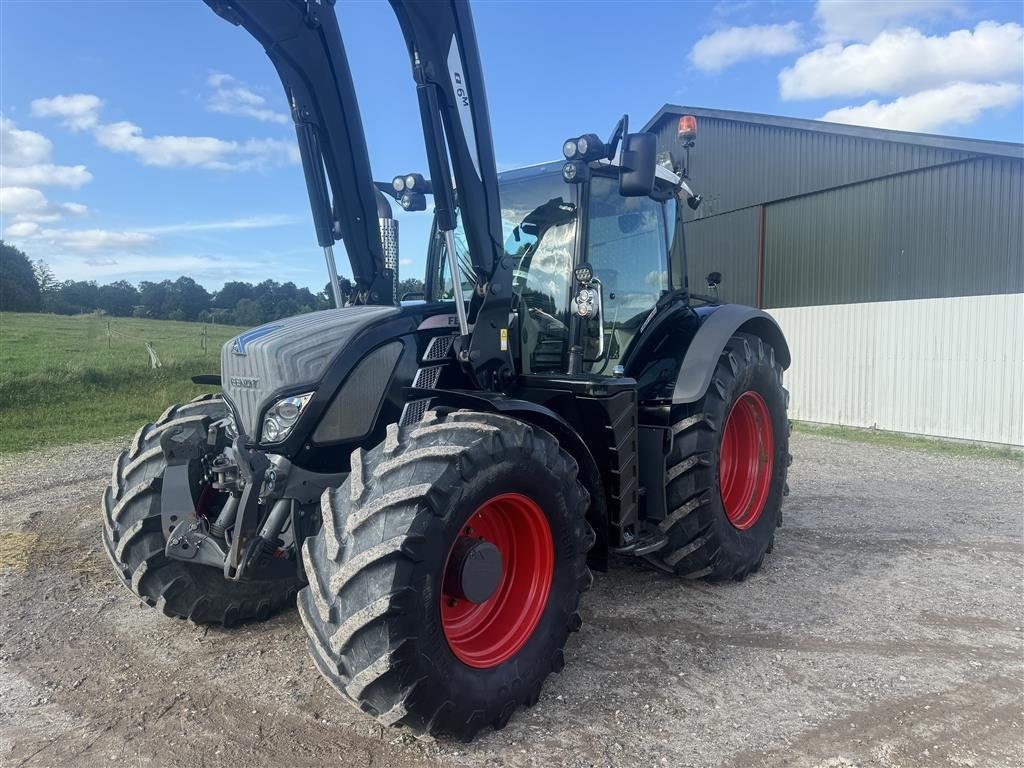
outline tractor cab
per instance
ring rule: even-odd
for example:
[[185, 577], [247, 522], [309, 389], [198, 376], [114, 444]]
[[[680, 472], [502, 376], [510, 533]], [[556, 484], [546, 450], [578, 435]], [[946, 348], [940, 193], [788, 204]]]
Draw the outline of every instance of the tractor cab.
[[[675, 200], [668, 174], [658, 176], [658, 188], [646, 197], [625, 197], [620, 194], [615, 166], [596, 167], [589, 183], [589, 209], [584, 213], [580, 207], [579, 185], [564, 183], [562, 163], [548, 163], [502, 173], [498, 176], [502, 205], [502, 228], [505, 257], [513, 261], [512, 314], [509, 332], [515, 348], [517, 369], [522, 375], [538, 374], [623, 376], [622, 362], [631, 342], [660, 299], [670, 292], [685, 290], [685, 273], [677, 266], [674, 272], [669, 259], [675, 227]], [[434, 236], [428, 256], [427, 294], [434, 301], [453, 301], [445, 238]], [[454, 237], [463, 301], [471, 301], [474, 287], [471, 263], [460, 222]], [[578, 361], [571, 367], [572, 346], [578, 346]], [[576, 236], [585, 229], [586, 237]]]

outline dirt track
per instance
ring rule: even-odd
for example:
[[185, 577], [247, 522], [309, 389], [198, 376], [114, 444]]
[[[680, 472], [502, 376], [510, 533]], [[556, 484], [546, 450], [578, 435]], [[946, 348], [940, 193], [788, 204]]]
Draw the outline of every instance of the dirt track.
[[303, 632], [295, 612], [262, 624], [224, 632], [167, 619], [134, 601], [118, 584], [99, 543], [97, 503], [118, 443], [57, 449], [40, 456], [0, 458], [0, 622], [0, 766], [202, 766], [638, 765], [899, 766], [1012, 766], [1024, 764], [1024, 556], [1021, 467], [1006, 461], [948, 458], [796, 434], [785, 525], [763, 571], [740, 585], [687, 584], [627, 564], [597, 578], [583, 605], [584, 629], [570, 640], [564, 673], [550, 679], [538, 706], [518, 713], [504, 731], [488, 733], [470, 745], [413, 740], [399, 731], [384, 731], [340, 701], [307, 660]]

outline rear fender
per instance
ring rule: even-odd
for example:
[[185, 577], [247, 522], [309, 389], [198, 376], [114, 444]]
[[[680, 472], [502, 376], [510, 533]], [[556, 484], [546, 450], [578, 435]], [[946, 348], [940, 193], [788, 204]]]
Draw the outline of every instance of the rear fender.
[[696, 402], [704, 396], [711, 382], [717, 362], [729, 339], [737, 333], [746, 332], [759, 337], [772, 347], [776, 361], [785, 369], [789, 367], [791, 361], [790, 350], [780, 327], [770, 315], [758, 309], [738, 304], [724, 304], [703, 315], [700, 326], [688, 347], [677, 377], [672, 399], [674, 405]]

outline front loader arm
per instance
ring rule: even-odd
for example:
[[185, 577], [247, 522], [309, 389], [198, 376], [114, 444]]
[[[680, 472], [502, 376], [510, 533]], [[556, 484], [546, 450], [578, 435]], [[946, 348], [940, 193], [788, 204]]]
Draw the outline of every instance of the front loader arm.
[[[511, 261], [504, 257], [496, 168], [481, 64], [470, 10], [466, 0], [419, 1], [390, 0], [407, 45], [416, 82], [439, 229], [451, 233], [455, 227], [455, 192], [475, 274], [476, 290], [471, 306], [472, 335], [462, 305], [458, 305], [462, 334], [457, 347], [459, 359], [480, 389], [502, 389], [512, 381], [515, 374], [508, 333], [512, 288]], [[344, 240], [361, 303], [392, 304], [392, 272], [385, 267], [373, 182], [365, 137], [333, 0], [204, 0], [215, 12], [258, 38], [276, 68], [292, 108], [318, 239], [328, 249], [339, 235]]]
[[[489, 280], [495, 264], [503, 253], [497, 179], [490, 123], [479, 53], [470, 10], [466, 2], [409, 2], [405, 0], [390, 0], [406, 41], [418, 89], [433, 88], [438, 96], [436, 102], [446, 138], [470, 254], [479, 281], [483, 283]], [[444, 168], [431, 172], [437, 194], [438, 173], [450, 176]], [[422, 115], [426, 129], [433, 115]], [[435, 137], [427, 135], [428, 150]], [[430, 151], [430, 162], [437, 160], [436, 153]]]
[[481, 389], [503, 389], [515, 376], [508, 335], [512, 288], [511, 262], [504, 255], [497, 176], [490, 123], [480, 59], [471, 12], [467, 0], [447, 0], [431, 3], [390, 0], [407, 44], [417, 89], [434, 193], [437, 228], [448, 233], [456, 227], [453, 190], [457, 190], [459, 209], [478, 289], [473, 302], [473, 335], [459, 340], [459, 358]]
[[[340, 237], [345, 244], [358, 294], [364, 303], [392, 304], [390, 270], [386, 269], [377, 216], [377, 207], [366, 142], [351, 75], [332, 0], [204, 0], [216, 13], [232, 23], [243, 27], [262, 44], [278, 73], [287, 96], [295, 124], [319, 245], [328, 249]], [[325, 169], [330, 198], [324, 178]]]

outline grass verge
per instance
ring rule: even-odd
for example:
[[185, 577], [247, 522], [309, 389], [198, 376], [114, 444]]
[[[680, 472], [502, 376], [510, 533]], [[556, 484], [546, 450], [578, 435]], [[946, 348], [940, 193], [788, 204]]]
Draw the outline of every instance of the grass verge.
[[919, 451], [939, 455], [973, 458], [1010, 460], [1024, 467], [1024, 450], [1011, 447], [929, 437], [877, 430], [794, 421], [792, 429], [796, 432], [840, 439], [893, 448]]
[[[128, 318], [71, 317], [48, 315], [3, 313], [0, 317], [0, 454], [34, 450], [51, 445], [75, 443], [133, 434], [142, 424], [155, 419], [169, 404], [186, 401], [213, 388], [193, 385], [191, 375], [218, 371], [220, 346], [241, 330], [230, 326], [205, 326], [205, 350], [203, 324]], [[146, 342], [154, 346], [163, 367], [152, 369]]]

